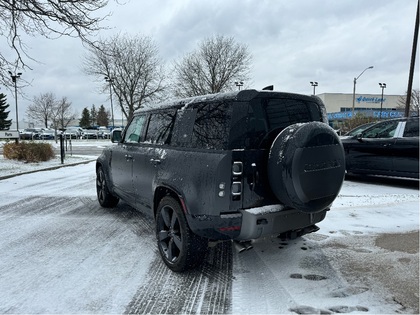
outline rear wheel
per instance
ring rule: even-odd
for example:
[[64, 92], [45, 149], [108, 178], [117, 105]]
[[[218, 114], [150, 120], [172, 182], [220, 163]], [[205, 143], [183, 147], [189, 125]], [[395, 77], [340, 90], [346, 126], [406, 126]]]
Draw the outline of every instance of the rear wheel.
[[179, 272], [195, 267], [203, 261], [207, 245], [207, 241], [192, 232], [188, 226], [180, 205], [174, 198], [167, 196], [162, 199], [158, 207], [156, 219], [156, 231], [159, 251], [164, 262], [172, 271]]
[[105, 175], [103, 170], [102, 167], [98, 167], [97, 172], [96, 185], [98, 202], [102, 207], [109, 208], [115, 207], [118, 203], [120, 199], [116, 197], [111, 194], [108, 188]]

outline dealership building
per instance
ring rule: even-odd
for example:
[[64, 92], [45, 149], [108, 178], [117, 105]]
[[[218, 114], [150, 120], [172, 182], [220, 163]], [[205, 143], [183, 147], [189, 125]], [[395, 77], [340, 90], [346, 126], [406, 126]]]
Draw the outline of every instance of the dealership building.
[[325, 93], [317, 95], [325, 104], [330, 124], [335, 125], [339, 125], [344, 121], [351, 118], [358, 113], [362, 114], [366, 117], [370, 117], [374, 119], [386, 119], [404, 117], [404, 108], [400, 105], [401, 101], [406, 96], [400, 95], [383, 95], [383, 99], [381, 94], [356, 94], [354, 102], [354, 113], [353, 110], [353, 94], [333, 93]]

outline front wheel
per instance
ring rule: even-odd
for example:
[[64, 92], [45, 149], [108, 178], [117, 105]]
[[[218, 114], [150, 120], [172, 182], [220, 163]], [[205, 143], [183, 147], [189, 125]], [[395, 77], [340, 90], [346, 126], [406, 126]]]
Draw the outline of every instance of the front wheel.
[[97, 172], [96, 184], [97, 196], [98, 201], [101, 206], [107, 208], [112, 208], [116, 206], [118, 204], [119, 200], [118, 198], [111, 194], [108, 188], [105, 175], [103, 170], [102, 167], [98, 167]]
[[168, 196], [163, 198], [159, 204], [156, 217], [156, 232], [159, 251], [164, 262], [172, 271], [179, 272], [194, 268], [203, 261], [207, 245], [207, 241], [199, 236], [193, 233], [188, 226], [180, 205], [174, 198]]

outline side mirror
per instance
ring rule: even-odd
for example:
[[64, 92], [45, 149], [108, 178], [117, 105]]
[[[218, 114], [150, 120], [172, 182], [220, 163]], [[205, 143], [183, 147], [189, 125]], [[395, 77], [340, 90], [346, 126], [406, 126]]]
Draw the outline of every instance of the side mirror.
[[111, 133], [111, 142], [113, 143], [117, 142], [117, 143], [121, 141], [122, 137], [122, 131], [120, 130], [113, 130]]
[[360, 133], [356, 135], [356, 139], [360, 142], [363, 142], [362, 137], [363, 139], [363, 133]]

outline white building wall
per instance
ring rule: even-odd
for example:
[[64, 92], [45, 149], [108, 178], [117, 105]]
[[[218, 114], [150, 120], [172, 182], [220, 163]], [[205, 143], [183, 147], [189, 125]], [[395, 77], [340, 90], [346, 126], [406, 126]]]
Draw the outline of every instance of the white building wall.
[[[342, 108], [352, 109], [353, 98], [353, 94], [333, 93], [326, 93], [317, 95], [324, 103], [326, 107], [328, 113], [340, 112]], [[359, 108], [376, 108], [381, 109], [381, 94], [355, 94], [355, 111]], [[398, 106], [398, 102], [403, 95], [384, 95], [383, 97], [382, 108], [390, 110], [393, 109], [395, 110]]]

